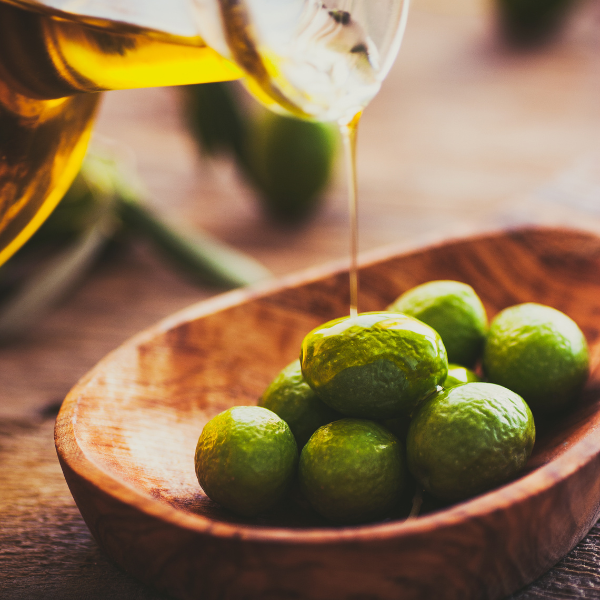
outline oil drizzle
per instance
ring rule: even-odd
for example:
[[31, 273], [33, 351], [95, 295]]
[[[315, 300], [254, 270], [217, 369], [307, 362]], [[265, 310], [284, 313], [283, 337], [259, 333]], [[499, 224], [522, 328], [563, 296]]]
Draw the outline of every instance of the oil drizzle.
[[359, 285], [357, 264], [358, 244], [358, 210], [357, 187], [356, 154], [357, 130], [362, 111], [358, 111], [350, 121], [339, 121], [340, 130], [344, 143], [347, 178], [350, 227], [350, 260], [349, 277], [350, 299], [350, 318], [358, 316], [358, 299]]

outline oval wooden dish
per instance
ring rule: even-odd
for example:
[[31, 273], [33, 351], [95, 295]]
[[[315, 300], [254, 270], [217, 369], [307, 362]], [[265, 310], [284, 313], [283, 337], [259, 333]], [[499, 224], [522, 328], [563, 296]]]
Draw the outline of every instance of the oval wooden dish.
[[471, 500], [406, 521], [400, 519], [362, 526], [338, 527], [321, 522], [291, 499], [271, 515], [249, 521], [230, 515], [203, 495], [195, 477], [193, 459], [196, 442], [206, 420], [234, 404], [253, 405], [276, 373], [297, 356], [303, 336], [316, 325], [347, 313], [347, 273], [342, 269], [318, 270], [259, 288], [233, 292], [195, 305], [131, 339], [99, 363], [68, 395], [58, 417], [55, 440], [63, 471], [76, 503], [96, 540], [112, 559], [137, 578], [182, 599], [440, 599], [501, 598], [536, 578], [565, 554], [588, 532], [600, 514], [600, 376], [596, 368], [600, 317], [600, 238], [587, 233], [557, 229], [528, 229], [447, 242], [407, 252], [382, 252], [363, 262], [361, 269], [361, 311], [381, 310], [406, 289], [432, 279], [457, 279], [471, 284], [480, 294], [491, 316], [504, 307], [529, 300], [554, 306], [572, 316], [585, 332], [592, 350], [592, 374], [584, 395], [572, 412], [553, 422], [538, 425], [538, 440], [527, 470], [518, 480]]

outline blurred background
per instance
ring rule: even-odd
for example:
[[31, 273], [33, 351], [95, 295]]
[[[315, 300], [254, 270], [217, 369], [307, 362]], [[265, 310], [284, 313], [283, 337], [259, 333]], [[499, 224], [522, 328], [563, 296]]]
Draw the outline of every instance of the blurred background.
[[[76, 381], [103, 356], [133, 334], [178, 310], [236, 285], [236, 273], [252, 273], [254, 278], [282, 275], [333, 260], [347, 260], [349, 246], [347, 204], [341, 145], [330, 127], [285, 122], [266, 115], [236, 82], [203, 89], [166, 88], [110, 92], [104, 97], [95, 130], [94, 147], [110, 154], [108, 169], [121, 169], [148, 223], [136, 229], [122, 211], [96, 244], [79, 244], [88, 224], [85, 216], [65, 235], [90, 190], [84, 179], [71, 193], [74, 211], [66, 207], [48, 230], [0, 271], [0, 532], [0, 589], [2, 598], [157, 598], [107, 563], [94, 544], [68, 492], [54, 454], [51, 428], [61, 400]], [[359, 236], [361, 253], [390, 243], [413, 247], [424, 242], [525, 224], [567, 225], [600, 232], [600, 3], [592, 0], [414, 0], [403, 46], [383, 89], [363, 114], [358, 136]], [[568, 557], [536, 586], [515, 598], [552, 597], [569, 563]], [[587, 577], [598, 586], [600, 570], [592, 561]]]

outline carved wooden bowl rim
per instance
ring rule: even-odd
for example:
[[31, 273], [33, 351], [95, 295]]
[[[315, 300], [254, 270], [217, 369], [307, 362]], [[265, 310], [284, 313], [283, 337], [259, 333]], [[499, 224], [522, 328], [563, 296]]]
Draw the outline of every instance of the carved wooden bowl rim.
[[[536, 495], [542, 496], [548, 489], [570, 477], [600, 453], [600, 414], [594, 414], [594, 427], [585, 437], [546, 464], [516, 480], [488, 493], [430, 514], [426, 514], [415, 519], [379, 523], [370, 525], [313, 527], [304, 529], [231, 523], [212, 520], [204, 516], [183, 511], [142, 493], [129, 484], [99, 467], [79, 446], [73, 424], [77, 417], [77, 406], [89, 382], [123, 354], [180, 325], [252, 300], [259, 299], [285, 288], [304, 284], [348, 270], [344, 260], [325, 265], [242, 290], [235, 290], [195, 304], [164, 319], [134, 336], [101, 360], [67, 395], [57, 419], [55, 441], [59, 457], [82, 478], [106, 494], [149, 515], [184, 529], [204, 535], [260, 542], [304, 544], [321, 544], [363, 542], [416, 536], [506, 510]], [[361, 267], [372, 265], [384, 258], [397, 257], [414, 250], [424, 251], [456, 241], [468, 241], [510, 234], [506, 229], [482, 232], [466, 237], [426, 238], [426, 245], [419, 241], [385, 248], [365, 254], [359, 263]], [[514, 230], [522, 234], [531, 231], [568, 232], [594, 236], [588, 232], [556, 228], [528, 227]]]

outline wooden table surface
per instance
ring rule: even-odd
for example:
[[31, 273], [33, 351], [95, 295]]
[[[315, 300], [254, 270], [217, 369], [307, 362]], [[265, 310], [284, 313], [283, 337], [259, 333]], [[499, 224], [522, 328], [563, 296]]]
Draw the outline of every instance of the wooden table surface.
[[[541, 52], [514, 53], [497, 42], [490, 7], [479, 0], [415, 0], [402, 52], [381, 92], [364, 115], [359, 136], [360, 250], [403, 240], [408, 242], [529, 223], [561, 223], [600, 232], [600, 219], [594, 212], [594, 193], [600, 190], [597, 158], [600, 147], [600, 55], [596, 32], [599, 20], [593, 3], [582, 4], [561, 39]], [[53, 422], [64, 394], [97, 360], [134, 333], [177, 310], [219, 291], [194, 287], [169, 270], [143, 245], [126, 245], [109, 254], [77, 290], [22, 339], [0, 348], [0, 597], [7, 600], [144, 599], [161, 598], [109, 563], [92, 539], [64, 483], [53, 445]], [[279, 275], [348, 255], [346, 204], [341, 167], [327, 194], [322, 210], [302, 229], [282, 229], [264, 220], [253, 197], [229, 162], [200, 159], [180, 116], [180, 95], [173, 89], [114, 92], [106, 95], [96, 131], [134, 148], [140, 171], [157, 209], [197, 225], [257, 258]], [[532, 585], [512, 596], [519, 600], [539, 598], [600, 598], [600, 528], [598, 524], [569, 555]]]

